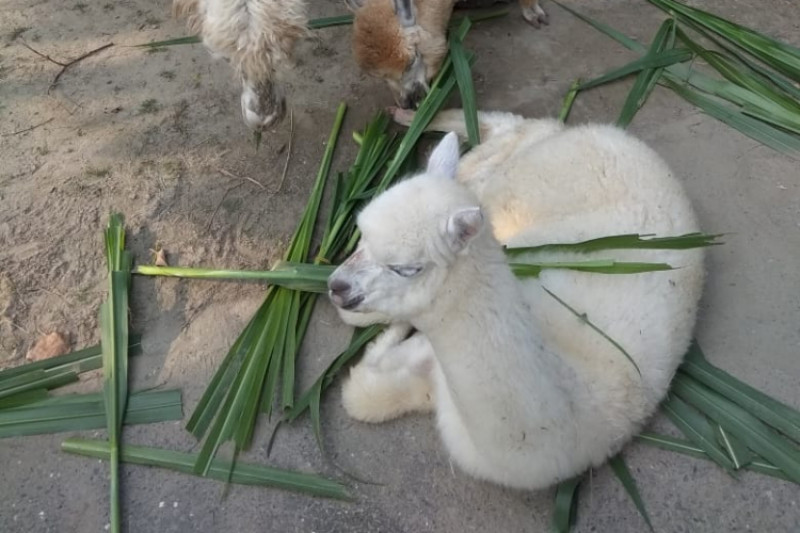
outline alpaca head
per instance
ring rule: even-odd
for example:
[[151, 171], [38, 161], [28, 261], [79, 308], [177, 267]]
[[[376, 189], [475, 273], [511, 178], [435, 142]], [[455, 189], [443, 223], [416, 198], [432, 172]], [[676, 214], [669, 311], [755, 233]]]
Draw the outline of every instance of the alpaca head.
[[398, 105], [404, 108], [416, 107], [426, 94], [430, 80], [438, 73], [447, 51], [446, 28], [452, 8], [452, 2], [429, 0], [419, 14], [413, 0], [345, 0], [347, 5], [355, 14], [353, 25], [353, 50], [356, 61], [361, 69], [368, 74], [385, 80], [391, 89]]
[[476, 198], [454, 179], [459, 157], [458, 142], [455, 133], [449, 133], [435, 149], [424, 173], [401, 182], [374, 199], [358, 216], [358, 226], [362, 234], [358, 249], [329, 277], [329, 297], [347, 323], [362, 325], [370, 320], [362, 320], [361, 316], [381, 317], [372, 321], [408, 320], [429, 308], [447, 279], [450, 267], [467, 253], [471, 242], [483, 230], [484, 218]]

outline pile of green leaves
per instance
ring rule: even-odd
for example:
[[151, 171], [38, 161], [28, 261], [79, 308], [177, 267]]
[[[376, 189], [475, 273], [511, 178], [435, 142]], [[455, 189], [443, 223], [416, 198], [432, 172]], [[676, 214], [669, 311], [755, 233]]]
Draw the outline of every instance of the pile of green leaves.
[[[78, 394], [51, 396], [49, 391], [78, 380], [79, 375], [102, 367], [102, 348], [98, 345], [68, 354], [0, 371], [0, 438], [106, 427], [104, 399], [100, 394]], [[182, 419], [180, 390], [134, 393], [123, 420], [124, 424], [135, 424]], [[130, 338], [129, 353], [138, 353], [139, 338]]]
[[[558, 5], [630, 49], [644, 55], [591, 81], [575, 82], [566, 95], [560, 116], [565, 121], [578, 93], [634, 74], [636, 78], [616, 123], [622, 127], [628, 126], [656, 85], [663, 85], [708, 114], [773, 149], [795, 156], [800, 154], [800, 49], [766, 36], [717, 16], [672, 0], [647, 0], [672, 15], [661, 25], [648, 48], [618, 31], [555, 1]], [[732, 474], [741, 469], [752, 470], [800, 484], [800, 413], [772, 399], [710, 364], [695, 342], [672, 383], [671, 392], [660, 408], [688, 440], [649, 433], [637, 437], [641, 442], [691, 456], [712, 460]], [[579, 478], [561, 484], [557, 492], [554, 528], [560, 532], [568, 532], [575, 518]], [[651, 524], [633, 479], [619, 456], [610, 463], [650, 528]], [[698, 69], [702, 61], [717, 74], [712, 76]], [[699, 43], [700, 38], [714, 47], [706, 48]]]
[[561, 7], [634, 52], [641, 53], [641, 57], [598, 78], [575, 85], [565, 102], [562, 117], [566, 118], [575, 95], [579, 92], [635, 74], [635, 82], [625, 101], [617, 123], [623, 127], [627, 126], [646, 101], [656, 84], [667, 87], [693, 105], [744, 134], [776, 150], [796, 157], [800, 154], [800, 49], [715, 15], [673, 0], [647, 0], [652, 4], [670, 14], [647, 47], [613, 28], [576, 11], [554, 0]]

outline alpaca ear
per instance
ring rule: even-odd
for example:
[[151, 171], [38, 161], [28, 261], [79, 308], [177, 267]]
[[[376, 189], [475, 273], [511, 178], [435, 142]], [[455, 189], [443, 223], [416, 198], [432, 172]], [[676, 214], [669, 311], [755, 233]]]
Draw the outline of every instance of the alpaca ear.
[[446, 226], [445, 237], [448, 245], [453, 252], [457, 253], [465, 249], [471, 240], [479, 234], [483, 227], [484, 222], [484, 218], [480, 207], [475, 206], [459, 210], [454, 213], [448, 218]]
[[459, 158], [459, 144], [457, 135], [454, 131], [446, 135], [435, 148], [430, 156], [427, 168], [427, 173], [438, 175], [451, 179], [455, 179]]
[[346, 7], [352, 12], [354, 13], [364, 6], [365, 0], [345, 0], [344, 2]]
[[403, 27], [410, 27], [416, 25], [415, 14], [415, 10], [413, 4], [413, 0], [393, 0], [394, 11], [398, 20]]

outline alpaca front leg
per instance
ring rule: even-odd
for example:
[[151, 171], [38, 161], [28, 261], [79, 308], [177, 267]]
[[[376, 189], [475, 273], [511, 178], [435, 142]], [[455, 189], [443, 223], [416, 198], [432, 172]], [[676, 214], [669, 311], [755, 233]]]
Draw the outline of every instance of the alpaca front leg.
[[[524, 121], [523, 117], [511, 113], [491, 111], [477, 111], [481, 141], [483, 141], [515, 127]], [[439, 112], [425, 129], [425, 131], [444, 132], [455, 132], [462, 141], [467, 139], [467, 131], [463, 109], [448, 109]], [[391, 106], [388, 111], [393, 120], [398, 124], [406, 127], [410, 125], [415, 115], [415, 111]]]
[[539, 4], [539, 0], [519, 0], [520, 7], [522, 8], [522, 14], [524, 19], [535, 28], [540, 28], [542, 24], [546, 25], [549, 24], [549, 17]]
[[416, 333], [409, 338], [405, 338], [408, 326], [394, 324], [368, 347], [362, 360], [352, 368], [349, 376], [343, 387], [342, 401], [346, 411], [353, 418], [361, 421], [376, 423], [396, 418], [406, 413], [416, 411], [427, 412], [433, 409], [434, 396], [432, 384], [432, 371], [434, 366], [433, 349], [426, 337], [420, 333]]

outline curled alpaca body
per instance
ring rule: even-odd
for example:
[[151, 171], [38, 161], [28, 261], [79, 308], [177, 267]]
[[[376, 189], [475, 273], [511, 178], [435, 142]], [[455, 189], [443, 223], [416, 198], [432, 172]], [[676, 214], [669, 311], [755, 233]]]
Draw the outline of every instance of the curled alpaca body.
[[[448, 49], [446, 32], [452, 12], [458, 0], [345, 0], [346, 5], [354, 12], [352, 46], [356, 62], [365, 73], [385, 80], [394, 94], [397, 104], [404, 108], [416, 107], [426, 93], [430, 82], [439, 71]], [[548, 17], [537, 0], [519, 0], [524, 19], [536, 28], [548, 23]]]
[[[363, 236], [358, 249], [329, 279], [330, 297], [348, 323], [387, 320], [395, 323], [375, 344], [344, 385], [345, 407], [353, 417], [375, 423], [409, 412], [435, 409], [441, 438], [457, 465], [474, 476], [511, 487], [534, 489], [549, 486], [601, 463], [620, 450], [657, 408], [690, 342], [703, 281], [703, 250], [614, 250], [616, 260], [669, 263], [676, 270], [617, 276], [547, 269], [537, 279], [514, 277], [501, 245], [532, 246], [554, 242], [572, 242], [625, 233], [679, 235], [699, 230], [688, 197], [663, 160], [643, 143], [615, 127], [595, 125], [568, 128], [553, 120], [528, 120], [507, 113], [479, 113], [483, 142], [459, 161], [457, 136], [449, 134], [433, 152], [426, 172], [398, 184], [368, 204], [357, 220]], [[445, 111], [436, 118], [431, 129], [466, 132], [461, 111]], [[640, 369], [641, 375], [621, 351], [547, 293], [551, 291], [625, 348]], [[396, 331], [404, 322], [419, 331], [408, 339]], [[579, 255], [582, 260], [608, 256], [610, 252]], [[406, 123], [412, 114], [398, 111], [394, 118]], [[537, 262], [549, 259], [539, 252]]]
[[293, 49], [297, 39], [307, 34], [307, 19], [305, 11], [305, 3], [299, 0], [173, 0], [173, 15], [187, 18], [187, 25], [191, 31], [201, 36], [204, 44], [214, 56], [226, 59], [234, 69], [242, 84], [241, 105], [243, 119], [249, 128], [259, 131], [264, 130], [283, 118], [285, 111], [285, 97], [281, 81], [281, 71], [289, 68]]

